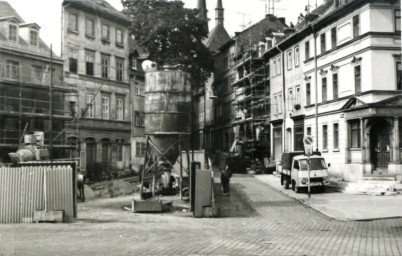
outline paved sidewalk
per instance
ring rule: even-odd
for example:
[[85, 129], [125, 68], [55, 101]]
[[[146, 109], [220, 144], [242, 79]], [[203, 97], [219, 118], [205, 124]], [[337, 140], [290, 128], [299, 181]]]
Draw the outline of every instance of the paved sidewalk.
[[332, 218], [339, 220], [369, 220], [402, 217], [402, 195], [386, 196], [355, 195], [332, 191], [329, 191], [325, 193], [312, 193], [309, 200], [307, 192], [296, 193], [290, 189], [284, 189], [284, 187], [280, 185], [280, 177], [273, 175], [255, 175], [255, 178], [270, 185], [274, 188], [280, 191], [310, 207]]

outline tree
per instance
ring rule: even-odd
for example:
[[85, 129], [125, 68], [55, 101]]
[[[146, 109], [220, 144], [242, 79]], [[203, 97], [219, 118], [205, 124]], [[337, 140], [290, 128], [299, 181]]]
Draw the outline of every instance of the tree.
[[201, 41], [209, 35], [204, 25], [205, 21], [197, 17], [198, 11], [199, 10], [184, 8], [184, 3], [180, 1], [169, 2], [165, 0], [121, 0], [124, 7], [123, 12], [131, 19], [132, 23], [130, 30], [142, 47], [146, 49], [149, 54], [149, 59], [161, 65], [181, 65], [184, 70], [192, 74], [195, 85], [202, 86], [211, 75], [213, 68], [213, 59], [212, 54]]

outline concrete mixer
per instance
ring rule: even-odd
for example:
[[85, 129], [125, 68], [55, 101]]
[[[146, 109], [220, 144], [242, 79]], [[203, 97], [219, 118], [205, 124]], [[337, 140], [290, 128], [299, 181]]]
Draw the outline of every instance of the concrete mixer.
[[24, 135], [24, 144], [18, 147], [17, 152], [13, 153], [9, 153], [9, 157], [14, 164], [32, 161], [49, 160], [49, 151], [44, 145], [44, 132], [35, 132], [32, 134]]
[[[189, 158], [189, 146], [191, 130], [191, 101], [192, 93], [191, 76], [189, 73], [178, 70], [171, 70], [159, 71], [151, 68], [146, 70], [145, 83], [145, 123], [146, 147], [144, 167], [142, 175], [142, 184], [148, 173], [152, 173], [154, 188], [155, 188], [156, 179], [164, 174], [165, 179], [169, 179], [170, 173], [179, 157], [180, 170], [177, 170], [180, 174], [181, 181], [183, 168], [181, 159], [182, 155], [181, 152], [186, 151]], [[169, 180], [165, 180], [163, 184], [170, 184]], [[182, 189], [180, 185], [180, 193]]]

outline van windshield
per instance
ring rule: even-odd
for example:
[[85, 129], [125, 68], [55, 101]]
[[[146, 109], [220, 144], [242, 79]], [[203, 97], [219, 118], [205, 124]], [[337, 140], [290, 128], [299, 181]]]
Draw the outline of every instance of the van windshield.
[[[311, 164], [310, 169], [311, 170], [319, 170], [326, 169], [327, 167], [325, 163], [324, 159], [320, 158], [314, 158], [310, 159]], [[308, 170], [307, 159], [305, 160], [300, 160], [300, 168], [302, 171], [306, 171]]]

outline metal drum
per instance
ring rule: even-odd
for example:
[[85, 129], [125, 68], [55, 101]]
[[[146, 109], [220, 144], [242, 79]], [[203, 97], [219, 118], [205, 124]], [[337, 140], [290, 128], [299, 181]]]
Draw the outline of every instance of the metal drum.
[[191, 128], [191, 96], [192, 94], [191, 77], [189, 73], [181, 71], [170, 71], [158, 71], [146, 73], [145, 102], [145, 132], [158, 150], [163, 153], [167, 152], [164, 159], [174, 164], [179, 155], [179, 148], [177, 142], [181, 139], [183, 149], [188, 147]]

